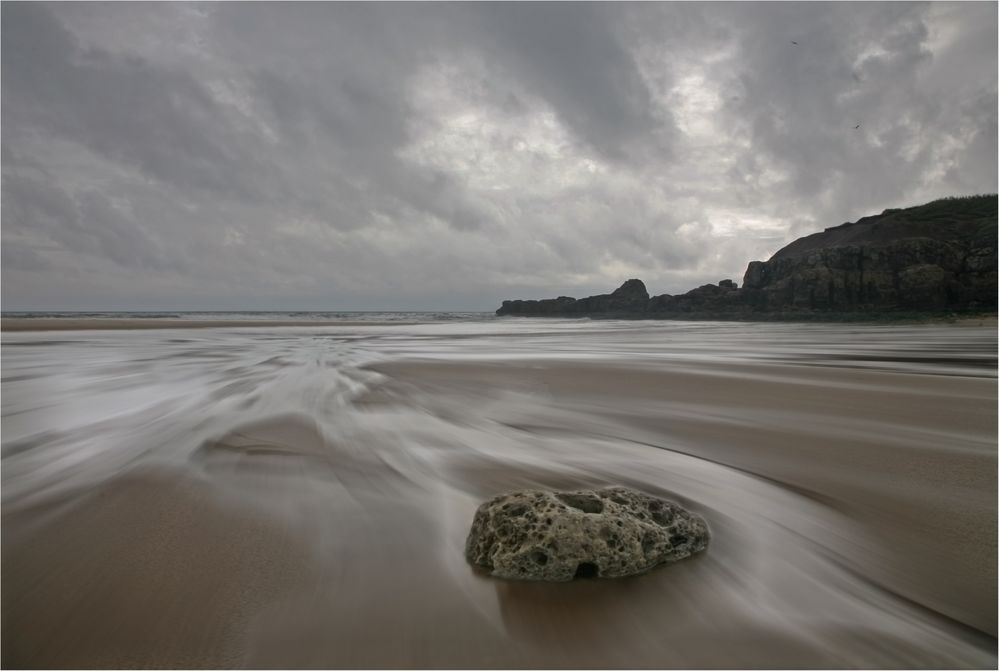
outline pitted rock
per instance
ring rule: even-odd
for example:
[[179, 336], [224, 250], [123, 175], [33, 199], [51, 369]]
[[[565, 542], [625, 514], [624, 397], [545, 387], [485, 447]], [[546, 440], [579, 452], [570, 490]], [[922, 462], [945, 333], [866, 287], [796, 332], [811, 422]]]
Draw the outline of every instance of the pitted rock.
[[615, 578], [645, 572], [660, 564], [674, 562], [706, 549], [710, 531], [704, 519], [675, 503], [622, 487], [608, 489], [566, 492], [524, 490], [498, 496], [480, 506], [475, 515], [466, 544], [466, 557], [469, 562], [496, 577], [527, 580], [566, 581], [579, 577]]

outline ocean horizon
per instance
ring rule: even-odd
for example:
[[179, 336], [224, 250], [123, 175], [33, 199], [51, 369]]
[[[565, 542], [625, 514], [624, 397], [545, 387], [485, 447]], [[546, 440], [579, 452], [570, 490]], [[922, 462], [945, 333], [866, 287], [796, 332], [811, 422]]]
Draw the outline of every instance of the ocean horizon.
[[5, 319], [178, 319], [201, 320], [248, 320], [301, 321], [327, 320], [332, 322], [343, 321], [455, 321], [493, 319], [497, 317], [493, 311], [396, 310], [234, 310], [176, 311], [166, 310], [134, 311], [118, 310], [112, 311], [26, 310], [0, 312], [0, 318]]

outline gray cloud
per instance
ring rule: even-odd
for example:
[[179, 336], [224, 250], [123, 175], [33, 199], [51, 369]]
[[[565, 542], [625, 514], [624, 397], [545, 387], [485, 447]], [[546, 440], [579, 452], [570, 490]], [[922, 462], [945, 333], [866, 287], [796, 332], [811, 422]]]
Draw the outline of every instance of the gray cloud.
[[231, 131], [220, 109], [193, 73], [179, 72], [156, 66], [143, 58], [118, 56], [97, 48], [82, 49], [64, 27], [41, 4], [16, 2], [4, 6], [2, 57], [3, 67], [3, 113], [17, 133], [24, 125], [71, 138], [112, 159], [133, 165], [155, 179], [185, 188], [197, 188], [226, 192], [239, 197], [253, 196], [252, 180], [245, 179], [254, 164], [242, 147], [239, 134]]
[[651, 113], [650, 97], [631, 54], [615, 29], [617, 8], [597, 3], [578, 3], [569, 11], [558, 3], [485, 3], [474, 8], [476, 27], [491, 58], [507, 67], [510, 75], [550, 102], [563, 122], [584, 142], [611, 158], [627, 158], [634, 145], [646, 142], [656, 123]]
[[[49, 241], [55, 241], [79, 254], [95, 256], [105, 259], [123, 268], [183, 271], [184, 263], [182, 256], [165, 254], [156, 241], [127, 210], [114, 204], [100, 191], [89, 189], [73, 194], [65, 193], [51, 175], [42, 173], [39, 177], [30, 177], [23, 174], [13, 174], [4, 178], [3, 191], [5, 219], [5, 233], [26, 240], [35, 239], [40, 247]], [[31, 255], [37, 259], [43, 258], [37, 249]], [[35, 260], [34, 265], [45, 268]]]
[[654, 292], [676, 292], [725, 277], [739, 278], [748, 260], [765, 257], [796, 236], [891, 206], [911, 205], [944, 195], [996, 191], [996, 6], [989, 3], [677, 3], [58, 3], [2, 3], [3, 221], [3, 299], [5, 308], [492, 308], [502, 297], [603, 292], [630, 276], [643, 277]]
[[[789, 3], [770, 8], [767, 24], [745, 20], [740, 56], [743, 66], [740, 81], [741, 99], [729, 109], [732, 117], [748, 125], [753, 162], [767, 161], [786, 175], [775, 190], [776, 201], [829, 221], [860, 216], [892, 200], [900, 203], [967, 190], [971, 184], [964, 178], [973, 166], [965, 159], [949, 180], [931, 176], [941, 163], [949, 162], [951, 153], [967, 151], [984, 156], [987, 145], [977, 145], [974, 136], [995, 131], [995, 115], [970, 113], [969, 101], [987, 99], [995, 107], [995, 29], [984, 33], [974, 26], [976, 20], [994, 20], [995, 7], [968, 7], [958, 29], [964, 34], [945, 45], [931, 45], [931, 29], [937, 31], [934, 5], [902, 3], [822, 6], [818, 11], [803, 4]], [[961, 67], [978, 69], [983, 79], [957, 71], [946, 81], [939, 75], [954, 48], [968, 50]], [[993, 191], [997, 176], [993, 160], [991, 169], [972, 180], [980, 190]], [[975, 47], [960, 43], [966, 35], [977, 40]]]

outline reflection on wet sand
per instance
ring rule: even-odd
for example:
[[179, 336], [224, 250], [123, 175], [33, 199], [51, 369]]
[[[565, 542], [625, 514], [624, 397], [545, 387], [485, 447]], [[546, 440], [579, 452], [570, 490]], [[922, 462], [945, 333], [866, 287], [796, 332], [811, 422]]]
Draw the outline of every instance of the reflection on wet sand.
[[[205, 332], [181, 340], [154, 333], [78, 333], [70, 342], [21, 333], [4, 340], [3, 537], [3, 665], [9, 667], [96, 666], [418, 668], [690, 668], [745, 667], [993, 668], [996, 664], [996, 384], [984, 353], [995, 349], [995, 330], [914, 326], [905, 331], [906, 361], [873, 355], [892, 334], [883, 327], [766, 325], [572, 324], [478, 324], [371, 326], [291, 332], [275, 329]], [[505, 582], [480, 575], [463, 560], [464, 539], [478, 503], [502, 491], [532, 487], [571, 489], [620, 484], [679, 501], [708, 520], [714, 537], [707, 552], [637, 577], [552, 584]]]

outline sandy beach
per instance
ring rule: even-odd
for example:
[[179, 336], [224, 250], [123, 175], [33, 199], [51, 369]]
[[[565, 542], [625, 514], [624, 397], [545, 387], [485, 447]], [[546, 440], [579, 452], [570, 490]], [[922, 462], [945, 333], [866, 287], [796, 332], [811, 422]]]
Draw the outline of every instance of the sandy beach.
[[[409, 327], [404, 337], [373, 326], [360, 341], [325, 330], [267, 338], [202, 329], [181, 340], [144, 333], [78, 334], [68, 343], [18, 333], [4, 340], [3, 666], [9, 668], [116, 668], [993, 668], [996, 664], [997, 465], [994, 331], [928, 327], [897, 331], [861, 327], [593, 325], [581, 329], [539, 324]], [[462, 547], [476, 506], [501, 491], [534, 487], [569, 489], [621, 484], [678, 501], [705, 517], [714, 535], [706, 553], [637, 577], [553, 584], [507, 582], [478, 574], [464, 561]], [[906, 355], [876, 356], [879, 342], [906, 341]], [[117, 400], [152, 386], [156, 396], [130, 407]], [[75, 371], [78, 380], [45, 379]]]

